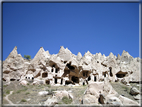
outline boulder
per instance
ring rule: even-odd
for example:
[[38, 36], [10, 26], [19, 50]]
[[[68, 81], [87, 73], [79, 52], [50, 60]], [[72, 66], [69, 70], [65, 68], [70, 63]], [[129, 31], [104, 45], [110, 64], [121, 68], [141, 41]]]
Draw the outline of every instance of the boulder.
[[133, 106], [132, 105], [134, 106], [138, 106], [139, 104], [137, 102], [130, 99], [126, 97], [120, 95], [118, 98], [119, 98], [124, 106], [131, 106], [129, 105]]
[[47, 99], [44, 103], [46, 105], [53, 105], [58, 104], [58, 101], [56, 97], [55, 96], [51, 96], [53, 97]]
[[29, 83], [25, 80], [22, 80], [20, 83], [21, 85], [25, 86]]
[[49, 92], [47, 91], [41, 91], [37, 94], [40, 96], [45, 97], [47, 95], [48, 95]]
[[141, 93], [140, 92], [136, 87], [132, 87], [130, 90], [130, 94], [132, 95], [136, 95]]
[[137, 96], [133, 96], [135, 100], [140, 100], [141, 98], [140, 94], [135, 95]]

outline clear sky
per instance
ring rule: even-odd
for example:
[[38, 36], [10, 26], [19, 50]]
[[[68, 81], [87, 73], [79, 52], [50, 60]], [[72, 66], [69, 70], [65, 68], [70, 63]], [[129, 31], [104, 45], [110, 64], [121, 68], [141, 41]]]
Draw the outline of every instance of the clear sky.
[[50, 54], [56, 54], [60, 51], [60, 46], [64, 46], [64, 47], [69, 49], [75, 56], [79, 51], [83, 55], [89, 50], [93, 55], [100, 52], [108, 56], [111, 52], [115, 55], [120, 54], [121, 56], [123, 50], [128, 51], [131, 56], [135, 57], [139, 57], [139, 3], [3, 3], [3, 60], [5, 60], [8, 56], [15, 46], [17, 46], [19, 54], [23, 55], [30, 55], [33, 59], [41, 46], [47, 51], [48, 49]]

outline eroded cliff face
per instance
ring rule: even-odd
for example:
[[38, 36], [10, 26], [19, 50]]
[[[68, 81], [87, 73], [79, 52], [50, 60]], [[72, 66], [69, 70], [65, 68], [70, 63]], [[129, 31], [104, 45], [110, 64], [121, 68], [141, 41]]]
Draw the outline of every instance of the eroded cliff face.
[[139, 58], [133, 58], [128, 52], [124, 51], [120, 57], [119, 53], [117, 57], [112, 54], [111, 52], [109, 56], [102, 55], [101, 53], [92, 54], [88, 51], [83, 57], [80, 52], [79, 52], [77, 56], [71, 53], [71, 52], [67, 47], [66, 49], [62, 46], [61, 46], [58, 54], [56, 54], [50, 55], [48, 51], [45, 51], [42, 46], [33, 59], [29, 61], [29, 60], [24, 59], [17, 51], [17, 47], [14, 48], [5, 61], [3, 61], [3, 76], [2, 80], [7, 82], [7, 84], [10, 84], [10, 81], [21, 81], [25, 80], [32, 83], [33, 84], [37, 84], [44, 83], [42, 84], [61, 85], [66, 85], [70, 84], [79, 85], [83, 85], [88, 84], [89, 81], [102, 82], [107, 77], [108, 81], [117, 82], [119, 81], [129, 86], [129, 82], [140, 82], [140, 73], [141, 59]]

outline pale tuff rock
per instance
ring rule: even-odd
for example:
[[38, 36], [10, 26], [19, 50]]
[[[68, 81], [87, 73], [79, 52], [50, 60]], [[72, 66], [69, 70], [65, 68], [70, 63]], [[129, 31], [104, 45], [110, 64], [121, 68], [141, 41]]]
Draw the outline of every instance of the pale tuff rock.
[[82, 54], [79, 52], [78, 51], [77, 57], [76, 57], [78, 61], [80, 61], [82, 57]]
[[[120, 57], [119, 53], [117, 57], [111, 53], [107, 56], [100, 54], [102, 53], [96, 53], [95, 55], [91, 54], [88, 50], [83, 57], [80, 52], [79, 52], [77, 56], [71, 53], [71, 51], [67, 48], [65, 49], [62, 45], [61, 47], [58, 54], [54, 54], [50, 55], [49, 51], [45, 51], [42, 46], [35, 56], [34, 59], [30, 60], [30, 61], [23, 58], [17, 51], [17, 47], [14, 48], [5, 61], [1, 62], [3, 63], [3, 76], [2, 80], [7, 82], [5, 83], [10, 84], [11, 80], [12, 81], [18, 80], [21, 85], [26, 85], [29, 83], [33, 85], [44, 84], [48, 84], [57, 86], [64, 85], [73, 85], [75, 86], [84, 85], [88, 84], [88, 88], [86, 90], [82, 99], [82, 103], [85, 104], [93, 104], [98, 105], [98, 103], [105, 104], [120, 105], [128, 105], [132, 104], [134, 105], [138, 105], [138, 103], [120, 95], [116, 92], [110, 84], [109, 82], [120, 82], [126, 85], [131, 85], [128, 83], [133, 82], [141, 82], [140, 77], [140, 67], [142, 64], [142, 60], [139, 58], [133, 58], [128, 52], [124, 51]], [[62, 98], [64, 96], [68, 97], [73, 99], [73, 95], [70, 93], [66, 91], [57, 91], [53, 97], [45, 102], [45, 104], [56, 104], [58, 99], [58, 98]], [[140, 93], [134, 88], [131, 89], [131, 94], [136, 96], [134, 96], [135, 99], [139, 99], [139, 95]]]
[[114, 90], [106, 78], [104, 81], [105, 82], [89, 82], [88, 87], [85, 92], [84, 94], [85, 94], [82, 100], [82, 103], [85, 104], [98, 104], [98, 103], [106, 105], [106, 104], [109, 105], [114, 105], [121, 106], [125, 105], [125, 106], [129, 105], [133, 105], [137, 106], [140, 105], [136, 102], [128, 98], [124, 97], [120, 95]]
[[71, 54], [70, 49], [69, 51], [67, 47], [66, 50], [62, 45], [59, 51], [58, 56], [65, 61], [67, 61], [71, 59], [72, 55], [72, 52]]
[[42, 46], [35, 56], [31, 61], [25, 60], [17, 51], [17, 47], [15, 47], [7, 58], [3, 63], [3, 80], [8, 82], [16, 80], [20, 80], [25, 79], [26, 75], [28, 74], [32, 74], [34, 78], [42, 79], [46, 84], [51, 84], [53, 85], [58, 84], [62, 85], [69, 84], [78, 84], [83, 85], [89, 83], [86, 81], [104, 81], [104, 77], [105, 79], [107, 77], [109, 81], [113, 81], [113, 82], [117, 81], [121, 82], [125, 84], [129, 84], [129, 82], [140, 82], [140, 70], [140, 65], [141, 59], [139, 58], [133, 58], [128, 52], [124, 51], [123, 52], [121, 57], [118, 53], [118, 57], [114, 56], [112, 52], [106, 57], [103, 53], [103, 56], [101, 53], [97, 53], [94, 55], [87, 51], [82, 58], [80, 51], [77, 56], [71, 53], [71, 51], [67, 48], [65, 49], [62, 45], [61, 47], [58, 54], [49, 55], [49, 51], [45, 51]]
[[43, 96], [44, 97], [50, 93], [47, 91], [41, 91], [37, 94], [40, 96]]

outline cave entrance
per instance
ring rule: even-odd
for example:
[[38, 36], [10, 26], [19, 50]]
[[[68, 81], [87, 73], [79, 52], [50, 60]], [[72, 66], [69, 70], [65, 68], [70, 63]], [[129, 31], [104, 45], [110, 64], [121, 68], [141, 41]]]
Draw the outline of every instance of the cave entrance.
[[42, 73], [42, 77], [44, 78], [48, 76], [48, 74], [46, 73]]
[[92, 80], [91, 79], [90, 75], [88, 78], [88, 81]]
[[84, 77], [88, 77], [88, 71], [83, 71], [83, 75]]
[[65, 85], [72, 84], [72, 82], [70, 81], [65, 81]]
[[74, 76], [72, 76], [72, 81], [76, 83], [79, 83], [79, 78]]
[[75, 70], [75, 67], [71, 66], [71, 63], [68, 63], [66, 66], [71, 70]]
[[125, 72], [120, 71], [115, 75], [119, 78], [122, 78], [126, 76], [127, 72]]
[[109, 67], [110, 73], [111, 78], [113, 76], [112, 71], [112, 67]]
[[15, 81], [17, 79], [10, 79], [10, 81]]
[[103, 72], [104, 77], [106, 77], [106, 72]]
[[60, 68], [55, 68], [55, 73], [58, 73], [59, 69]]
[[44, 82], [48, 85], [51, 83], [49, 82], [51, 81], [47, 80]]
[[51, 72], [53, 72], [53, 68], [52, 67]]
[[83, 84], [84, 85], [85, 85], [84, 81]]
[[57, 79], [56, 77], [54, 83], [57, 84]]
[[63, 83], [63, 79], [61, 79], [61, 86]]
[[97, 80], [95, 75], [94, 77], [94, 81], [96, 81]]

